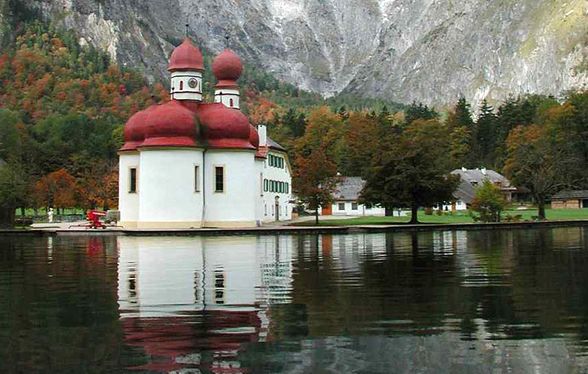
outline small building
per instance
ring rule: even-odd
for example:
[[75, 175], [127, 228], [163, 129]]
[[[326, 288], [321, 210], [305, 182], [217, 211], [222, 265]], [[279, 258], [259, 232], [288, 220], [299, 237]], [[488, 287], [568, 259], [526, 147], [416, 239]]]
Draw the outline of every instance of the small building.
[[475, 196], [476, 188], [484, 183], [487, 179], [500, 189], [506, 201], [511, 203], [513, 193], [517, 191], [516, 187], [512, 186], [508, 179], [496, 171], [483, 168], [470, 169], [462, 168], [451, 171], [451, 175], [459, 175], [461, 179], [460, 183], [453, 195], [455, 200], [450, 203], [443, 206], [443, 210], [448, 211], [460, 211], [467, 210]]
[[565, 190], [567, 191], [562, 191], [552, 196], [552, 200], [551, 207], [554, 209], [588, 209], [588, 190]]
[[363, 204], [360, 204], [358, 201], [360, 194], [366, 182], [361, 177], [339, 177], [339, 180], [333, 194], [333, 203], [328, 207], [323, 207], [321, 211], [322, 215], [360, 216], [385, 216], [385, 208], [376, 206], [369, 208]]

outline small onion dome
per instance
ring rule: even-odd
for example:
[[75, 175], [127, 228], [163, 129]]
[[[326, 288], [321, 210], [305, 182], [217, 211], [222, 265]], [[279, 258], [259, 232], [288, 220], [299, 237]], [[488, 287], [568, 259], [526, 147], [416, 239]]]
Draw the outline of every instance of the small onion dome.
[[136, 150], [138, 146], [142, 144], [145, 138], [145, 128], [147, 120], [149, 113], [155, 107], [153, 106], [138, 112], [133, 115], [127, 122], [124, 127], [124, 143], [120, 151], [132, 151]]
[[260, 147], [259, 146], [259, 135], [256, 128], [252, 125], [250, 123], [249, 128], [250, 126], [249, 140], [252, 145], [256, 148]]
[[201, 104], [198, 110], [198, 116], [202, 129], [204, 139], [211, 148], [230, 148], [249, 149], [254, 150], [255, 148], [250, 139], [250, 125], [246, 116], [239, 111], [227, 108], [224, 104], [219, 103]]
[[175, 48], [171, 55], [168, 69], [169, 71], [190, 70], [204, 70], [203, 56], [199, 48], [195, 46], [189, 38], [185, 38], [182, 44]]
[[175, 99], [164, 104], [157, 105], [149, 114], [145, 128], [145, 139], [140, 147], [193, 147], [197, 146], [198, 130], [195, 119], [195, 114]]
[[239, 78], [243, 70], [243, 66], [240, 58], [232, 51], [228, 49], [226, 49], [215, 58], [212, 64], [212, 69], [215, 76], [219, 82], [216, 87], [229, 87], [236, 86], [236, 82]]

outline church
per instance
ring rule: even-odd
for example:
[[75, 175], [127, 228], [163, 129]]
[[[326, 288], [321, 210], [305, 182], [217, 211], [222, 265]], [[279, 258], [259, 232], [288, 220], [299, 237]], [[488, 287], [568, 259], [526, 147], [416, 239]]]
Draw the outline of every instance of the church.
[[212, 71], [217, 79], [213, 103], [204, 102], [202, 93], [204, 65], [201, 51], [187, 38], [171, 54], [168, 69], [171, 75], [171, 101], [153, 105], [133, 115], [124, 126], [124, 143], [119, 152], [119, 199], [120, 225], [129, 229], [184, 229], [208, 227], [255, 227], [267, 222], [291, 219], [291, 169], [286, 150], [267, 136], [266, 125], [254, 127], [240, 109], [240, 90], [237, 82], [243, 70], [242, 61], [233, 51], [226, 49], [213, 60]]

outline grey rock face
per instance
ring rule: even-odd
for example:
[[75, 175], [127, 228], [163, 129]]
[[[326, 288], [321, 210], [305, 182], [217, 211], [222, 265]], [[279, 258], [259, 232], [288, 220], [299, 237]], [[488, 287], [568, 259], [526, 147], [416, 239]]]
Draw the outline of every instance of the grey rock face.
[[262, 66], [278, 77], [302, 88], [319, 92], [326, 96], [347, 92], [404, 102], [421, 101], [428, 104], [441, 105], [452, 102], [461, 94], [476, 104], [483, 99], [500, 100], [510, 94], [533, 93], [559, 94], [568, 89], [588, 87], [588, 0], [525, 0], [519, 1], [483, 0], [269, 0], [24, 0], [41, 11], [45, 16], [79, 32], [83, 41], [106, 49], [119, 63], [141, 69], [152, 79], [166, 78], [166, 63], [170, 50], [184, 37], [184, 23], [189, 22], [191, 34], [212, 51], [217, 52], [223, 48], [225, 34], [231, 35], [230, 45], [248, 61]]

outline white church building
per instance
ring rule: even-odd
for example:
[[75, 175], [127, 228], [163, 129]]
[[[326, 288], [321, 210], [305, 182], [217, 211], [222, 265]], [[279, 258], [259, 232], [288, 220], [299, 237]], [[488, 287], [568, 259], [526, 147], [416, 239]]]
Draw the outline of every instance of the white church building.
[[120, 224], [126, 228], [155, 229], [217, 227], [254, 227], [266, 222], [291, 219], [291, 169], [285, 149], [268, 137], [265, 126], [254, 127], [240, 110], [239, 78], [243, 68], [240, 58], [228, 48], [214, 59], [212, 69], [217, 80], [214, 103], [204, 103], [202, 94], [204, 65], [201, 51], [187, 38], [172, 53], [168, 69], [171, 74], [171, 101], [154, 105], [133, 115], [126, 124], [124, 130], [124, 144], [119, 151], [119, 198]]

